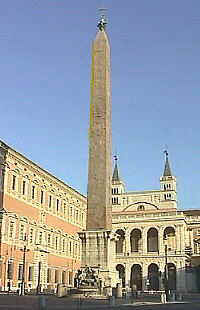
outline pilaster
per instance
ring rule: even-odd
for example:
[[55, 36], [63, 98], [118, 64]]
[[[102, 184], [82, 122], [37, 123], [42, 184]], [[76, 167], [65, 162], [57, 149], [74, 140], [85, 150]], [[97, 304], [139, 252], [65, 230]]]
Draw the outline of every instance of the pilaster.
[[131, 265], [129, 263], [125, 263], [125, 285], [126, 287], [130, 287], [130, 283], [131, 271]]
[[143, 254], [147, 254], [147, 232], [149, 228], [148, 227], [144, 227], [142, 231], [142, 244]]

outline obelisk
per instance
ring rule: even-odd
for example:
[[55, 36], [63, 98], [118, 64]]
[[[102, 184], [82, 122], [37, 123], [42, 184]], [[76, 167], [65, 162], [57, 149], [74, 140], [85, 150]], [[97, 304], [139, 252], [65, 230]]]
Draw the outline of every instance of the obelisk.
[[105, 30], [106, 24], [105, 20], [103, 17], [98, 25], [99, 30], [93, 43], [92, 50], [91, 86], [90, 118], [89, 141], [89, 160], [88, 183], [87, 221], [87, 229], [112, 229], [112, 216], [111, 187], [112, 169], [111, 150], [112, 146], [111, 137], [111, 94], [110, 71], [110, 47], [107, 34]]
[[106, 19], [103, 15], [98, 25], [98, 31], [92, 46], [91, 88], [90, 117], [89, 140], [89, 157], [88, 180], [88, 189], [87, 218], [86, 231], [79, 233], [82, 243], [82, 268], [87, 268], [98, 269], [98, 273], [104, 284], [108, 286], [115, 286], [118, 279], [118, 274], [115, 269], [115, 243], [117, 239], [117, 235], [112, 230], [111, 180], [112, 176], [111, 147], [111, 100], [110, 65], [110, 48], [108, 38], [106, 31]]

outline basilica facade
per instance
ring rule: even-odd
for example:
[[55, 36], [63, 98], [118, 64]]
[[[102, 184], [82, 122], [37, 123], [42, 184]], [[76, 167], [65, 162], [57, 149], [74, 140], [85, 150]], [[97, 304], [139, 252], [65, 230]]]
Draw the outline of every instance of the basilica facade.
[[113, 228], [120, 237], [116, 244], [116, 269], [119, 273], [123, 286], [133, 287], [138, 290], [160, 290], [164, 288], [165, 272], [167, 277], [170, 290], [187, 291], [198, 291], [200, 287], [199, 284], [199, 266], [200, 262], [199, 239], [198, 235], [200, 231], [200, 210], [181, 210], [177, 208], [177, 194], [176, 179], [171, 170], [167, 151], [166, 153], [165, 165], [163, 174], [160, 180], [160, 190], [127, 192], [124, 184], [120, 177], [116, 159], [112, 180], [112, 194], [113, 214], [112, 218]]

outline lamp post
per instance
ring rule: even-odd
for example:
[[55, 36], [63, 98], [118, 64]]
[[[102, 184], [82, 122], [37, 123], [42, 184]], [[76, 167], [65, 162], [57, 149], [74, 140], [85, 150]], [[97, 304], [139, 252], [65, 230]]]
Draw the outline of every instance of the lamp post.
[[166, 297], [166, 301], [170, 300], [169, 299], [169, 294], [168, 279], [168, 252], [167, 237], [164, 237], [165, 242], [166, 241], [164, 249], [165, 249], [165, 264], [164, 279], [164, 286]]
[[[21, 296], [25, 295], [25, 277], [26, 261], [26, 253], [30, 250], [28, 249], [27, 248], [26, 243], [25, 243], [24, 244], [24, 245], [23, 249], [19, 249], [22, 251], [23, 251], [23, 263], [22, 276], [21, 289], [20, 294]], [[25, 234], [24, 241], [25, 242], [26, 242], [27, 241], [27, 237]]]
[[38, 296], [41, 292], [40, 284], [41, 274], [41, 261], [39, 261], [38, 268], [38, 281], [37, 286], [36, 293]]
[[[38, 264], [38, 275], [37, 284], [36, 293], [38, 296], [41, 292], [41, 273], [42, 265], [42, 261], [40, 260]], [[49, 251], [37, 248], [36, 251], [39, 251], [41, 253], [49, 253]]]

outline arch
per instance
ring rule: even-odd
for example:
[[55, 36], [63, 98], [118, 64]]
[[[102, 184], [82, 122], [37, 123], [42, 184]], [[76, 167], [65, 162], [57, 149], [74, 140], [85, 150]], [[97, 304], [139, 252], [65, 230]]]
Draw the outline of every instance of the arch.
[[175, 250], [176, 248], [176, 233], [174, 227], [170, 226], [169, 226], [164, 229], [163, 238], [166, 240], [169, 252], [171, 250]]
[[116, 269], [119, 273], [119, 279], [121, 279], [122, 283], [122, 287], [125, 287], [125, 268], [122, 264], [118, 264], [116, 267]]
[[156, 228], [150, 228], [147, 233], [147, 251], [150, 252], [158, 252], [158, 232]]
[[142, 205], [146, 205], [147, 207], [149, 206], [147, 205], [152, 206], [157, 210], [159, 210], [159, 207], [151, 203], [147, 202], [141, 202], [143, 201], [139, 202], [138, 202], [131, 204], [123, 209], [123, 213], [125, 211], [127, 211], [127, 209], [133, 206]]
[[157, 264], [153, 263], [148, 266], [148, 273], [149, 285], [151, 290], [155, 290], [155, 291], [159, 290], [159, 268]]
[[134, 264], [131, 269], [131, 273], [130, 282], [131, 287], [136, 286], [136, 290], [142, 290], [142, 267], [138, 264]]
[[171, 263], [169, 263], [167, 264], [168, 276], [168, 289], [171, 290], [176, 290], [176, 268], [175, 264]]
[[139, 252], [140, 249], [141, 251], [142, 241], [142, 237], [141, 230], [136, 228], [132, 230], [130, 236], [131, 252]]
[[124, 249], [125, 234], [125, 233], [122, 229], [118, 229], [116, 232], [119, 236], [119, 238], [116, 242], [116, 253], [118, 254], [122, 254], [124, 250], [123, 247]]

